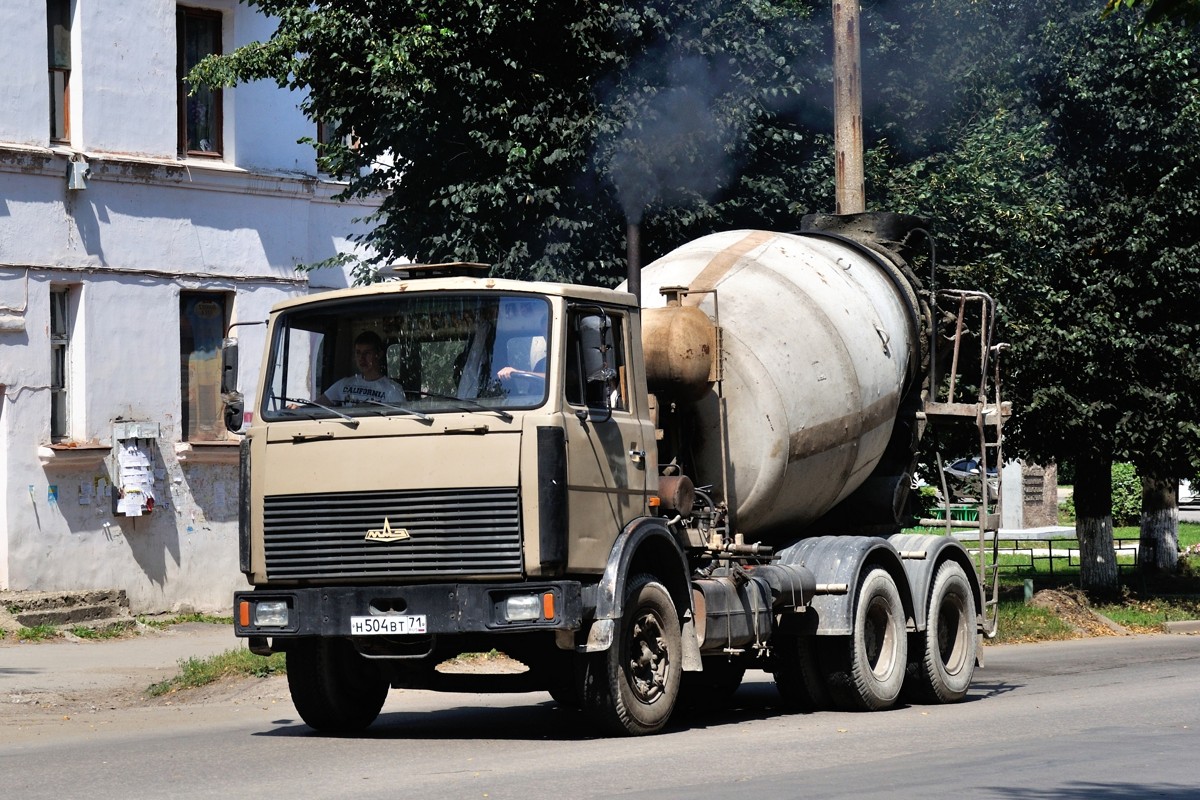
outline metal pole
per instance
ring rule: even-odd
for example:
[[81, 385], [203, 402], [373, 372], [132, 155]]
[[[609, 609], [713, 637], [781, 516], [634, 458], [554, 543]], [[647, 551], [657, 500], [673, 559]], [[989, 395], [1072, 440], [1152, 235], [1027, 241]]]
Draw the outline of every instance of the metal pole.
[[860, 213], [866, 211], [864, 181], [862, 120], [861, 72], [858, 0], [836, 0], [833, 4], [834, 78], [834, 124], [836, 176], [836, 214]]

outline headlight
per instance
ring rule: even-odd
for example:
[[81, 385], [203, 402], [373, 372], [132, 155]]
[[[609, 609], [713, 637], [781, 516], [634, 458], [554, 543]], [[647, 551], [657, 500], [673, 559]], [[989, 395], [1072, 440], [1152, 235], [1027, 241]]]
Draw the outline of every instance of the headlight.
[[287, 627], [289, 615], [287, 601], [262, 601], [255, 604], [254, 613], [254, 625], [260, 627]]
[[504, 605], [504, 611], [505, 619], [510, 622], [539, 620], [542, 615], [542, 607], [540, 595], [516, 595], [507, 598]]

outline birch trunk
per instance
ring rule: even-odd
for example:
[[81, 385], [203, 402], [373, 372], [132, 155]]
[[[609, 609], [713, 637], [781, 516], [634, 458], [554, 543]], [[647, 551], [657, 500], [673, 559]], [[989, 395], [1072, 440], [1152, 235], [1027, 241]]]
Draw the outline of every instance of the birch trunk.
[[1082, 588], [1091, 594], [1102, 596], [1116, 594], [1119, 584], [1119, 580], [1113, 536], [1111, 459], [1093, 458], [1081, 458], [1077, 463], [1075, 488], [1076, 532], [1080, 547], [1080, 575]]
[[1173, 479], [1166, 479], [1144, 475], [1141, 479], [1142, 491], [1142, 509], [1139, 540], [1138, 569], [1148, 573], [1171, 573], [1177, 569], [1179, 548], [1178, 535], [1179, 518], [1178, 511], [1178, 483]]

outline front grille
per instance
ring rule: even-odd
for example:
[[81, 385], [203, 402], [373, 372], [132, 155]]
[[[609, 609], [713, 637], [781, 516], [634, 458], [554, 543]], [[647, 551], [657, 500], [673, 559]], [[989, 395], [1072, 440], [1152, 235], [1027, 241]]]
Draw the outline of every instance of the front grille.
[[[264, 498], [264, 537], [267, 577], [272, 580], [333, 579], [372, 579], [399, 580], [430, 577], [520, 577], [522, 561], [519, 500], [516, 488], [397, 491], [282, 495]], [[410, 537], [400, 541], [367, 541], [367, 531], [385, 529], [385, 522], [393, 532], [404, 529]]]

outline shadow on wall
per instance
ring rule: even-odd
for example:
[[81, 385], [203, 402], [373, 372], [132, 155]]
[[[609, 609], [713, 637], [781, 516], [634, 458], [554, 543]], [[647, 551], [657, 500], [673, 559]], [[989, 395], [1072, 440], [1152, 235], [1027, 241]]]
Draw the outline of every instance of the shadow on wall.
[[[157, 502], [155, 510], [149, 514], [141, 517], [116, 516], [124, 539], [129, 547], [131, 554], [148, 579], [160, 588], [166, 584], [168, 556], [177, 567], [181, 562], [181, 549], [176, 501], [179, 496], [173, 491], [174, 483], [164, 479], [156, 488]], [[154, 447], [154, 469], [157, 474], [167, 475], [166, 467], [159, 449]]]

